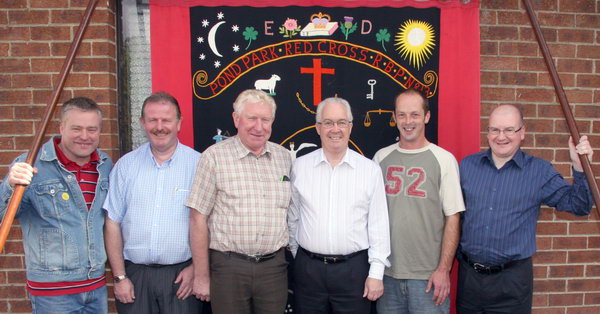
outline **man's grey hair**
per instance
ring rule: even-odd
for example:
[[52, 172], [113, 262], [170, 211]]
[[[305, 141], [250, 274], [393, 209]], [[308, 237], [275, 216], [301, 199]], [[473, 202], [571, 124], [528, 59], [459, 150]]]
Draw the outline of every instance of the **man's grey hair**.
[[240, 93], [233, 104], [233, 108], [236, 113], [240, 114], [244, 111], [246, 103], [264, 103], [270, 105], [272, 109], [272, 114], [274, 118], [275, 116], [276, 108], [276, 104], [273, 98], [265, 92], [261, 90], [253, 89], [249, 89]]
[[67, 111], [74, 109], [77, 109], [85, 112], [90, 111], [96, 111], [99, 115], [101, 119], [103, 114], [102, 110], [98, 104], [89, 98], [85, 97], [76, 97], [66, 101], [61, 108], [61, 121], [64, 121], [64, 117]]
[[353, 118], [352, 111], [350, 105], [348, 101], [342, 98], [336, 97], [331, 97], [322, 101], [319, 104], [317, 108], [316, 117], [316, 121], [317, 123], [322, 122], [321, 120], [322, 116], [322, 112], [327, 105], [334, 103], [338, 103], [344, 106], [346, 110], [347, 114], [347, 118], [349, 122], [353, 122]]

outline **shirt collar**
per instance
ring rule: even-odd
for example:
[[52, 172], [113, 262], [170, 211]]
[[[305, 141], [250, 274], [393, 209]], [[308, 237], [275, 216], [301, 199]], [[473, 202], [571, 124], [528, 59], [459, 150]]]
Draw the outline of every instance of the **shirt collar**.
[[237, 156], [239, 160], [249, 155], [257, 157], [265, 156], [269, 158], [270, 158], [271, 154], [271, 150], [268, 140], [265, 144], [265, 146], [263, 150], [260, 155], [257, 156], [251, 151], [242, 143], [240, 138], [237, 135], [233, 137], [233, 141], [235, 152], [235, 156]]
[[[515, 153], [515, 154], [512, 159], [507, 162], [513, 161], [518, 167], [522, 169], [524, 164], [524, 158], [525, 160], [524, 152], [519, 148]], [[481, 155], [481, 159], [486, 158], [490, 164], [494, 165], [491, 148], [488, 148], [488, 149], [485, 153]]]
[[181, 149], [181, 144], [178, 139], [177, 141], [177, 145], [175, 150], [169, 159], [164, 161], [162, 165], [159, 165], [154, 155], [153, 154], [151, 148], [152, 150], [151, 143], [147, 141], [147, 154], [151, 157], [152, 161], [156, 164], [157, 167], [161, 167], [168, 166], [177, 158], [178, 154], [178, 153]]
[[[350, 150], [351, 149], [347, 148], [343, 158], [342, 159], [338, 165], [344, 164], [345, 163], [349, 165], [350, 167], [355, 168], [356, 166], [356, 161], [351, 155]], [[324, 152], [323, 148], [321, 148], [314, 165], [315, 167], [322, 163], [330, 164]]]
[[76, 166], [82, 168], [84, 168], [92, 163], [98, 163], [99, 161], [99, 156], [96, 150], [93, 151], [88, 162], [84, 165], [80, 166], [76, 163], [72, 161], [64, 154], [60, 148], [59, 144], [61, 143], [61, 137], [55, 137], [53, 141], [56, 154], [58, 160], [62, 165], [67, 166]]

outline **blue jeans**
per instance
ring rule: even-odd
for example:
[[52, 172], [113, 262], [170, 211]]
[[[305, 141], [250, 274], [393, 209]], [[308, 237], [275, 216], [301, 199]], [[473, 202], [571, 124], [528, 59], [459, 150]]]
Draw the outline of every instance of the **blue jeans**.
[[81, 314], [85, 313], [94, 314], [102, 314], [108, 312], [107, 293], [106, 285], [91, 291], [82, 293], [57, 296], [37, 296], [29, 295], [32, 305], [32, 314]]
[[433, 287], [429, 293], [425, 293], [428, 281], [424, 280], [396, 279], [388, 276], [384, 276], [384, 294], [377, 302], [377, 314], [420, 313], [426, 314], [435, 313], [445, 314], [449, 313], [450, 301], [449, 296], [440, 307], [432, 301], [434, 289]]

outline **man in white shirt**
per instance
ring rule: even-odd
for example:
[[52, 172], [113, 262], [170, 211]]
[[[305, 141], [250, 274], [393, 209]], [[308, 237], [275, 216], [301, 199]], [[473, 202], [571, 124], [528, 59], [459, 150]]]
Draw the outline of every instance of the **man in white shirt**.
[[352, 126], [352, 111], [347, 101], [340, 98], [327, 98], [319, 104], [316, 116], [316, 129], [321, 138], [321, 149], [296, 159], [292, 168], [292, 203], [288, 217], [290, 237], [290, 248], [295, 256], [293, 276], [295, 283], [296, 312], [302, 313], [370, 313], [370, 303], [383, 295], [383, 273], [386, 266], [390, 266], [388, 259], [390, 252], [389, 225], [383, 179], [380, 168], [376, 163], [349, 149], [348, 144]]

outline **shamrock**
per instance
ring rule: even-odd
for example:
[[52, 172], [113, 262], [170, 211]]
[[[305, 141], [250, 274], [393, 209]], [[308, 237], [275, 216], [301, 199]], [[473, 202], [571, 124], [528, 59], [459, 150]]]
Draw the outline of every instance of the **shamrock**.
[[244, 39], [248, 41], [249, 41], [249, 43], [247, 47], [244, 49], [246, 50], [248, 49], [252, 41], [257, 39], [258, 32], [253, 28], [255, 27], [246, 27], [244, 33], [243, 31]]
[[385, 47], [384, 42], [389, 42], [390, 40], [390, 34], [389, 34], [387, 29], [380, 29], [378, 33], [376, 35], [377, 42], [381, 42], [383, 49], [387, 52], [386, 48]]

